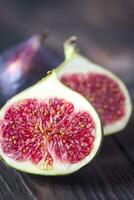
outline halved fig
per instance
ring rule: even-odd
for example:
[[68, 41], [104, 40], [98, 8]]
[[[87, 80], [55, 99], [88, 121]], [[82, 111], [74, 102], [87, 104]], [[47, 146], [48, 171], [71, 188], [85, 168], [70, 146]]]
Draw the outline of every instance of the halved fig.
[[132, 107], [130, 97], [127, 89], [123, 82], [114, 74], [108, 70], [92, 62], [81, 55], [78, 51], [76, 47], [76, 37], [72, 37], [66, 41], [64, 46], [65, 56], [65, 61], [56, 69], [59, 79], [67, 86], [83, 95], [95, 108], [99, 114], [101, 118], [104, 128], [104, 135], [108, 135], [120, 131], [125, 128], [129, 120], [131, 113]]
[[83, 96], [63, 85], [57, 78], [55, 71], [51, 71], [48, 76], [36, 84], [11, 98], [0, 111], [0, 154], [3, 160], [10, 166], [22, 171], [33, 174], [52, 175], [63, 175], [75, 172], [82, 167], [90, 162], [94, 158], [98, 151], [102, 141], [102, 126], [98, 115], [93, 107]]
[[46, 39], [46, 34], [44, 33], [40, 33], [34, 35], [27, 40], [10, 49], [5, 51], [5, 52], [0, 55], [0, 106], [1, 106], [10, 98], [14, 95], [26, 88], [37, 82], [47, 74], [47, 71], [52, 69], [60, 64], [63, 59], [61, 55], [56, 50], [49, 46], [45, 43]]

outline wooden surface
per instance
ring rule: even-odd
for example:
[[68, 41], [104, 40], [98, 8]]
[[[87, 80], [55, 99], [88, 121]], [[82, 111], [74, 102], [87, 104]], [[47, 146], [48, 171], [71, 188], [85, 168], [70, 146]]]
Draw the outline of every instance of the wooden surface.
[[[62, 43], [64, 39], [73, 34], [79, 36], [79, 45], [86, 56], [110, 69], [120, 76], [124, 80], [128, 87], [134, 103], [134, 4], [133, 0], [77, 0], [73, 0], [33, 1], [32, 0], [14, 1], [0, 0], [0, 49], [1, 51], [9, 46], [11, 46], [40, 30], [47, 29], [51, 31], [51, 35], [49, 42], [61, 50], [62, 50]], [[123, 131], [115, 136], [111, 136], [104, 138], [102, 149], [97, 159], [92, 164], [87, 166], [78, 172], [72, 175], [63, 177], [42, 177], [21, 173], [4, 165], [1, 161], [0, 164], [0, 200], [88, 200], [134, 200], [134, 112], [127, 128]]]

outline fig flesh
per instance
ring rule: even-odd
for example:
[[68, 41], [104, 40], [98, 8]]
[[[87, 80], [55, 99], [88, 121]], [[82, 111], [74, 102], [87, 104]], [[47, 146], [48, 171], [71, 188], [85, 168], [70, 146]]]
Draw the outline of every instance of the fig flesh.
[[93, 106], [81, 95], [65, 86], [58, 80], [55, 71], [51, 71], [48, 76], [40, 81], [36, 84], [11, 98], [0, 111], [0, 154], [3, 160], [10, 166], [22, 171], [29, 173], [43, 175], [63, 175], [72, 173], [78, 170], [82, 167], [90, 162], [96, 155], [100, 147], [102, 140], [102, 126], [98, 115]]
[[129, 120], [132, 110], [132, 106], [129, 94], [127, 89], [125, 85], [118, 77], [108, 70], [92, 62], [81, 55], [76, 47], [76, 37], [72, 37], [65, 42], [65, 61], [56, 69], [59, 79], [67, 86], [83, 95], [95, 108], [99, 114], [103, 124], [104, 128], [104, 135], [108, 135], [120, 131], [125, 128]]

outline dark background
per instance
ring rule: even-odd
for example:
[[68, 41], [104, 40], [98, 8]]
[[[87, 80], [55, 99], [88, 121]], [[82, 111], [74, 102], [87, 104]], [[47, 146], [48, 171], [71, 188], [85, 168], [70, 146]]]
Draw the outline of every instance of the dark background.
[[[85, 0], [38, 0], [22, 0], [24, 1], [16, 0], [0, 0], [0, 51], [3, 51], [4, 49], [16, 44], [21, 41], [42, 30], [46, 30], [50, 32], [50, 36], [47, 40], [62, 51], [62, 42], [68, 37], [72, 35], [78, 35], [80, 46], [84, 53], [93, 60], [108, 67], [112, 67], [112, 70], [120, 74], [120, 69], [122, 69], [122, 73], [127, 74], [129, 70], [133, 70], [134, 39], [134, 4], [133, 0]], [[133, 74], [130, 72], [131, 79], [133, 79]], [[130, 76], [126, 81], [130, 82]], [[127, 79], [125, 75], [123, 78]]]
[[[0, 0], [0, 51], [12, 46], [24, 40], [34, 34], [44, 29], [50, 31], [50, 36], [47, 41], [62, 52], [62, 44], [65, 39], [72, 35], [77, 35], [79, 39], [79, 46], [85, 55], [94, 61], [110, 69], [121, 77], [125, 82], [130, 92], [133, 102], [134, 98], [134, 0], [57, 0], [48, 0], [44, 1], [26, 0], [21, 1], [17, 0]], [[98, 158], [91, 165], [87, 166], [79, 172], [70, 176], [62, 177], [40, 177], [17, 172], [17, 171], [9, 168], [0, 162], [0, 200], [13, 200], [17, 199], [22, 200], [84, 200], [88, 199], [93, 200], [125, 200], [134, 199], [134, 127], [133, 123], [134, 115], [132, 115], [131, 121], [125, 130], [115, 136], [105, 137], [102, 149]]]

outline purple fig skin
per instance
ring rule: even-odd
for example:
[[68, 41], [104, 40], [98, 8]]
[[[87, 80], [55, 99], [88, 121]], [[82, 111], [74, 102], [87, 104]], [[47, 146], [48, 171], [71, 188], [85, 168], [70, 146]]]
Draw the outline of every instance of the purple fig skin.
[[32, 37], [26, 41], [4, 52], [0, 57], [0, 106], [1, 106], [11, 97], [19, 92], [35, 83], [39, 80], [46, 75], [47, 72], [60, 64], [63, 60], [63, 56], [62, 56], [54, 49], [44, 44], [45, 36], [44, 34], [37, 34]]

